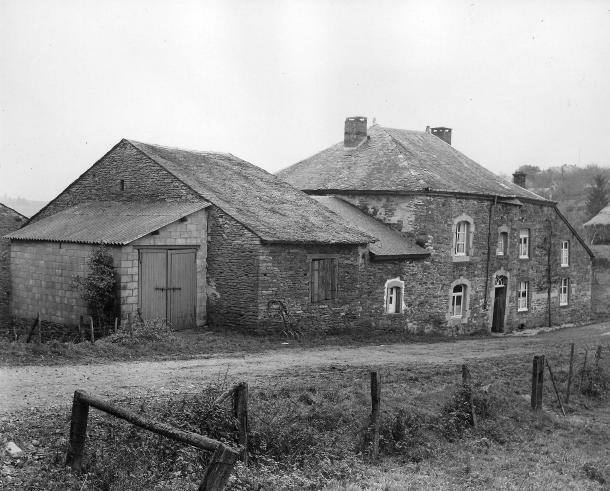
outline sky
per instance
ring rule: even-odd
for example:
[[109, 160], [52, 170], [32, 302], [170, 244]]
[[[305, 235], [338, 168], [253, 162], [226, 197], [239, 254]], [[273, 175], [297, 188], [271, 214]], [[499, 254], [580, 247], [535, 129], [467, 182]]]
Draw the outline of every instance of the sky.
[[496, 173], [509, 175], [520, 165], [596, 164], [610, 167], [610, 1], [562, 0], [402, 1], [208, 1], [109, 0], [0, 0], [0, 194], [43, 200], [52, 199], [122, 138], [182, 148], [230, 152], [273, 173], [342, 140], [345, 117], [361, 115], [389, 127], [424, 130], [427, 125], [453, 127], [453, 146]]

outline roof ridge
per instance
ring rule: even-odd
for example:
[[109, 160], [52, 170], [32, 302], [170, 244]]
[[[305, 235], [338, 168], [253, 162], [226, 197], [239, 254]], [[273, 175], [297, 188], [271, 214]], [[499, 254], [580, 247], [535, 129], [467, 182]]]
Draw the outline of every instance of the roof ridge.
[[175, 150], [197, 154], [206, 155], [219, 155], [230, 156], [238, 158], [228, 152], [224, 152], [208, 150], [202, 150], [190, 149], [179, 147], [170, 146], [157, 144], [153, 143], [142, 142], [132, 139], [124, 138], [125, 140], [134, 145], [143, 145], [151, 147], [156, 147], [168, 150]]

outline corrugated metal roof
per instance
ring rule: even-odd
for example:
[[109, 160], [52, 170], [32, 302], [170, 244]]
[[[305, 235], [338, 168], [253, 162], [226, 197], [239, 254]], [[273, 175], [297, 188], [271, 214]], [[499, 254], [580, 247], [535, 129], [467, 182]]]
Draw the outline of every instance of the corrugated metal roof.
[[304, 160], [278, 172], [277, 175], [299, 189], [310, 191], [344, 191], [442, 192], [497, 196], [509, 198], [524, 198], [552, 203], [538, 195], [501, 178], [466, 156], [436, 136], [426, 132], [387, 128], [374, 124], [368, 131], [369, 138], [356, 147], [346, 147], [340, 142]]
[[5, 236], [12, 240], [24, 240], [70, 242], [92, 244], [125, 245], [184, 217], [211, 205], [204, 200], [197, 202], [179, 202], [175, 203], [165, 202], [92, 202], [77, 205], [35, 222]]
[[252, 164], [230, 154], [178, 149], [128, 140], [131, 144], [185, 183], [195, 191], [248, 228], [265, 242], [343, 244], [363, 244], [371, 241], [371, 237], [345, 225], [333, 214], [314, 200], [277, 177]]
[[347, 224], [375, 237], [376, 241], [369, 246], [371, 253], [379, 257], [419, 257], [429, 255], [429, 251], [411, 242], [399, 233], [388, 226], [367, 214], [355, 206], [339, 198], [330, 196], [313, 196], [316, 200], [340, 216]]

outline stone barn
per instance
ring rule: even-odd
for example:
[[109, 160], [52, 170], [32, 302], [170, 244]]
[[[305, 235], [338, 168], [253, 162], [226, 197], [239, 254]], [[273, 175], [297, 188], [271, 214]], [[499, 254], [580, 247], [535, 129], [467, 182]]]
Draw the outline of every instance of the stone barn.
[[11, 208], [0, 203], [0, 331], [5, 332], [8, 327], [9, 323], [10, 277], [9, 263], [10, 249], [10, 240], [1, 237], [21, 227], [27, 219], [21, 214]]
[[591, 314], [592, 251], [551, 201], [525, 189], [525, 174], [516, 173], [512, 183], [502, 179], [452, 147], [452, 129], [446, 127], [428, 128], [424, 131], [397, 129], [374, 125], [369, 128], [365, 117], [346, 118], [342, 141], [279, 172], [278, 176], [309, 195], [340, 216], [345, 224], [366, 232], [377, 239], [360, 257], [360, 319], [366, 318], [372, 327], [414, 331], [434, 330], [442, 333], [505, 332], [520, 328], [588, 322]]
[[163, 318], [180, 328], [208, 325], [223, 328], [249, 330], [271, 330], [285, 327], [287, 306], [293, 314], [291, 323], [319, 308], [318, 302], [329, 300], [339, 305], [338, 292], [355, 303], [358, 292], [356, 282], [360, 253], [374, 239], [359, 230], [345, 225], [336, 214], [273, 175], [230, 154], [190, 151], [141, 143], [123, 139], [30, 220], [26, 226], [5, 236], [11, 241], [12, 311], [16, 318], [32, 319], [39, 311], [43, 320], [68, 326], [76, 324], [87, 312], [74, 278], [87, 275], [87, 261], [94, 247], [105, 246], [112, 253], [119, 283], [120, 315], [123, 320], [140, 315], [146, 319]]
[[594, 260], [593, 267], [592, 308], [594, 315], [598, 318], [604, 319], [610, 317], [610, 205], [602, 209], [599, 213], [584, 224], [585, 234], [590, 245], [596, 256]]

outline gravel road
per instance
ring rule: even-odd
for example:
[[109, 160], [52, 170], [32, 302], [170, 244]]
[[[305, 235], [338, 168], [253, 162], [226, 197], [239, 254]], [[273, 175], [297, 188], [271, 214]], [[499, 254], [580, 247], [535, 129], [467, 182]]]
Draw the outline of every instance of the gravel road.
[[71, 394], [77, 389], [84, 389], [108, 397], [150, 393], [162, 394], [182, 390], [194, 390], [227, 373], [232, 378], [238, 378], [254, 382], [264, 376], [280, 374], [283, 370], [341, 367], [377, 367], [389, 365], [406, 365], [420, 363], [461, 363], [467, 360], [537, 352], [546, 345], [575, 343], [593, 345], [599, 343], [610, 344], [610, 322], [581, 327], [568, 328], [530, 337], [496, 337], [481, 339], [463, 339], [448, 342], [378, 345], [357, 347], [297, 348], [289, 347], [256, 354], [226, 354], [182, 361], [121, 362], [108, 364], [53, 366], [31, 366], [0, 369], [0, 416], [26, 408], [71, 404]]

